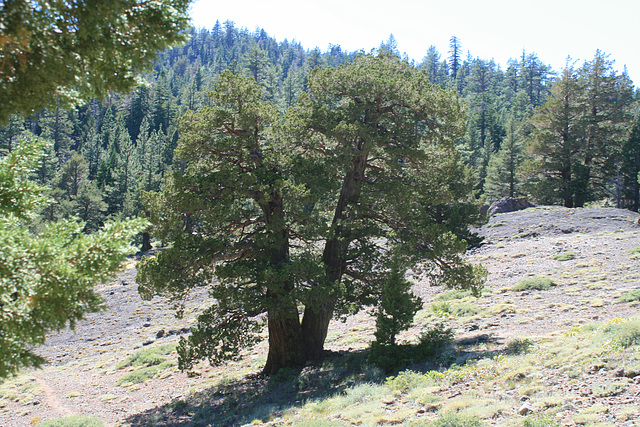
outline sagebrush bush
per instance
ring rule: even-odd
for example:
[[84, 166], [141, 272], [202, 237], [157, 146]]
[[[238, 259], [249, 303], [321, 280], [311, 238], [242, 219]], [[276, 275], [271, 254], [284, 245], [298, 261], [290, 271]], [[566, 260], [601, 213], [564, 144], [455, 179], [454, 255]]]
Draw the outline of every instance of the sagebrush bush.
[[572, 260], [577, 256], [577, 252], [564, 252], [552, 256], [549, 258], [559, 261], [567, 261]]
[[537, 276], [530, 278], [524, 279], [519, 282], [510, 289], [513, 291], [538, 290], [548, 290], [557, 285], [553, 280], [547, 277], [541, 276]]
[[505, 354], [516, 355], [526, 353], [532, 348], [534, 344], [533, 341], [527, 338], [523, 339], [518, 338], [514, 338], [507, 343], [505, 350]]
[[640, 289], [634, 289], [626, 292], [619, 296], [616, 300], [618, 302], [622, 303], [627, 302], [631, 302], [640, 301]]
[[640, 320], [636, 319], [620, 321], [611, 322], [603, 328], [604, 335], [611, 340], [611, 342], [624, 348], [627, 348], [633, 346], [640, 345]]

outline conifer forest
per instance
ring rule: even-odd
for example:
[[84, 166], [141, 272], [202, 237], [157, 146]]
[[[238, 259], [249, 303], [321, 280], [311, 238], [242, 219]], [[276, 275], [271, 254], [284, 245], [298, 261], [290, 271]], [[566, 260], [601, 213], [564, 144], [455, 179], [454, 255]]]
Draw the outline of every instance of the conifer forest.
[[[568, 62], [563, 70], [554, 70], [534, 52], [516, 52], [504, 70], [492, 60], [463, 55], [463, 41], [452, 36], [450, 52], [438, 52], [434, 46], [428, 47], [422, 61], [410, 66], [427, 72], [431, 83], [456, 94], [464, 109], [465, 132], [454, 141], [464, 163], [472, 168], [474, 176], [474, 196], [487, 204], [505, 196], [527, 196], [533, 202], [576, 206], [603, 201], [637, 211], [639, 206], [640, 126], [638, 119], [638, 94], [632, 81], [625, 74], [614, 71], [613, 58], [597, 50], [591, 60], [579, 64]], [[309, 50], [295, 42], [277, 41], [262, 30], [253, 32], [236, 27], [228, 21], [209, 29], [192, 29], [184, 45], [161, 52], [152, 70], [141, 75], [143, 83], [129, 94], [109, 94], [101, 101], [97, 99], [74, 108], [48, 108], [29, 117], [10, 116], [0, 129], [0, 151], [6, 156], [27, 133], [52, 142], [36, 171], [36, 181], [50, 186], [50, 196], [56, 201], [42, 212], [41, 221], [53, 221], [75, 215], [86, 221], [86, 229], [95, 229], [109, 217], [131, 217], [143, 213], [140, 191], [158, 191], [164, 186], [164, 175], [182, 164], [174, 159], [174, 150], [180, 137], [178, 121], [188, 111], [197, 111], [213, 103], [209, 96], [223, 71], [250, 77], [260, 86], [262, 99], [273, 103], [281, 114], [296, 104], [300, 94], [308, 92], [308, 73], [315, 68], [334, 68], [353, 61], [359, 53], [343, 51], [338, 44], [323, 52], [318, 49]], [[379, 48], [399, 56], [392, 37]]]

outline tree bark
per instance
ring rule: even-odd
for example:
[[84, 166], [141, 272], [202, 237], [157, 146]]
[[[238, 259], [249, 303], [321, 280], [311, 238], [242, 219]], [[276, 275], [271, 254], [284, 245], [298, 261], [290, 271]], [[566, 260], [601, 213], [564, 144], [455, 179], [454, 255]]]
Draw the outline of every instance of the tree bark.
[[[303, 345], [302, 330], [295, 300], [290, 295], [295, 286], [294, 282], [287, 277], [283, 277], [282, 282], [265, 284], [267, 289], [269, 347], [267, 359], [263, 372], [268, 375], [276, 374], [281, 368], [299, 366], [306, 361]], [[278, 268], [290, 262], [289, 235], [284, 216], [284, 205], [282, 197], [276, 190], [269, 195], [269, 201], [260, 205], [264, 214], [267, 227], [274, 239], [270, 262], [271, 267]]]
[[[323, 262], [325, 266], [326, 276], [329, 283], [334, 284], [341, 282], [346, 266], [346, 251], [352, 240], [348, 229], [344, 225], [345, 220], [349, 220], [349, 214], [345, 212], [348, 205], [356, 201], [359, 194], [367, 162], [368, 152], [362, 150], [362, 145], [358, 146], [360, 154], [354, 158], [352, 170], [345, 176], [332, 223], [333, 235], [327, 239], [323, 253]], [[317, 360], [322, 358], [324, 353], [324, 346], [330, 321], [333, 316], [335, 300], [327, 297], [316, 301], [312, 301], [305, 309], [302, 324], [302, 329], [306, 354], [308, 359]]]
[[276, 374], [282, 368], [300, 366], [306, 361], [306, 357], [303, 345], [302, 332], [297, 310], [296, 304], [287, 304], [287, 308], [278, 307], [268, 312], [268, 321], [269, 347], [267, 361], [263, 370], [263, 374], [270, 375]]
[[148, 251], [152, 249], [151, 241], [149, 232], [143, 232], [141, 233], [142, 239], [142, 244], [140, 250], [144, 252], [144, 251]]

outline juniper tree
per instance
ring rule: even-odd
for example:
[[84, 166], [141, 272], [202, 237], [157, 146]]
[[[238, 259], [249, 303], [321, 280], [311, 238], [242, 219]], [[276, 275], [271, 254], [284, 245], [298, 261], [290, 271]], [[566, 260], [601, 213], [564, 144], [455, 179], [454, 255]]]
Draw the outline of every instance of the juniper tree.
[[[58, 154], [63, 153], [71, 145], [70, 130], [59, 107], [75, 105], [82, 99], [105, 96], [112, 91], [129, 91], [137, 82], [137, 72], [150, 68], [157, 52], [184, 39], [188, 21], [188, 0], [126, 0], [114, 2], [76, 1], [41, 1], [7, 0], [0, 9], [0, 58], [0, 123], [5, 123], [14, 114], [31, 115], [44, 108], [53, 108], [45, 135], [54, 138]], [[0, 279], [0, 380], [23, 367], [39, 366], [44, 360], [34, 352], [33, 346], [44, 342], [47, 333], [72, 326], [87, 313], [102, 308], [102, 300], [94, 290], [94, 285], [109, 279], [119, 269], [126, 254], [131, 251], [130, 241], [144, 227], [141, 220], [112, 222], [90, 235], [82, 232], [85, 224], [74, 220], [53, 221], [40, 229], [34, 226], [34, 218], [50, 201], [44, 186], [30, 180], [37, 168], [42, 182], [49, 175], [42, 167], [41, 157], [44, 143], [17, 142], [12, 134], [0, 149]], [[78, 185], [71, 179], [68, 193], [81, 200], [77, 214], [89, 216], [103, 209], [95, 186]], [[103, 132], [104, 148], [112, 144], [113, 134]], [[107, 181], [108, 168], [102, 168], [102, 182]], [[64, 190], [58, 188], [57, 196], [64, 197]]]
[[[383, 290], [409, 291], [401, 279], [409, 266], [423, 272], [436, 284], [477, 289], [480, 284], [482, 273], [461, 258], [472, 236], [466, 227], [479, 216], [472, 193], [472, 179], [453, 147], [453, 140], [462, 134], [464, 117], [455, 95], [431, 84], [427, 74], [386, 53], [358, 56], [354, 62], [332, 69], [314, 69], [309, 78], [309, 90], [282, 120], [275, 105], [262, 100], [261, 88], [251, 79], [223, 72], [211, 97], [215, 107], [187, 113], [182, 119], [176, 156], [187, 165], [185, 171], [171, 174], [162, 193], [145, 193], [146, 205], [161, 237], [172, 245], [141, 264], [138, 277], [143, 298], [161, 294], [179, 303], [196, 287], [208, 287], [212, 305], [204, 311], [188, 339], [180, 340], [180, 368], [189, 368], [194, 360], [205, 358], [216, 364], [235, 356], [258, 339], [261, 315], [265, 314], [270, 339], [265, 374], [322, 357], [330, 320], [380, 303]], [[405, 314], [415, 312], [415, 298], [398, 298], [402, 306], [398, 311], [388, 299], [378, 312], [397, 321], [385, 322], [393, 335], [408, 324]]]

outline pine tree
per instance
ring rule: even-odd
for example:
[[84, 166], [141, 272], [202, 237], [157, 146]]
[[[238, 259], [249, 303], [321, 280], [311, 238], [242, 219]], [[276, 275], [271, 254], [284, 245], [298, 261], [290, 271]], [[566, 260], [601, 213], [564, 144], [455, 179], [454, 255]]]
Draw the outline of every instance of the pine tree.
[[489, 161], [487, 169], [487, 176], [484, 188], [487, 202], [490, 203], [503, 197], [516, 197], [520, 195], [520, 188], [522, 184], [518, 176], [518, 170], [525, 157], [523, 140], [520, 131], [519, 125], [513, 117], [508, 121], [507, 134], [499, 151], [493, 155]]
[[303, 91], [303, 80], [302, 71], [298, 69], [291, 69], [289, 73], [285, 79], [283, 83], [282, 91], [283, 95], [283, 102], [285, 110], [293, 105], [297, 102], [299, 96]]
[[428, 49], [425, 57], [420, 65], [420, 67], [428, 72], [430, 77], [430, 82], [444, 87], [446, 86], [447, 78], [447, 71], [446, 64], [440, 63], [440, 55], [435, 46], [431, 45]]
[[640, 187], [638, 179], [640, 172], [640, 114], [636, 112], [629, 134], [629, 136], [622, 149], [621, 156], [622, 169], [621, 173], [622, 177], [623, 193], [626, 200], [625, 205], [637, 213], [640, 208]]
[[[562, 200], [563, 206], [571, 208], [575, 206], [576, 186], [575, 176], [579, 161], [577, 157], [582, 147], [581, 132], [578, 125], [582, 112], [578, 104], [581, 91], [577, 74], [573, 66], [568, 63], [562, 72], [559, 80], [554, 83], [550, 90], [550, 95], [547, 100], [535, 114], [532, 121], [536, 127], [530, 140], [531, 152], [538, 157], [529, 161], [531, 172], [528, 184], [529, 191], [540, 200], [546, 203], [555, 200]], [[533, 175], [534, 171], [538, 171], [539, 175]]]
[[98, 168], [104, 156], [104, 149], [102, 148], [101, 141], [96, 128], [92, 128], [89, 132], [83, 145], [82, 154], [88, 166], [88, 176], [90, 180], [94, 180], [97, 178]]
[[88, 166], [82, 155], [75, 153], [62, 165], [61, 175], [59, 179], [58, 186], [65, 191], [67, 197], [72, 200], [77, 197], [81, 184], [88, 179]]
[[450, 48], [448, 61], [453, 79], [457, 79], [458, 75], [458, 71], [461, 66], [461, 62], [462, 52], [460, 42], [458, 38], [455, 35], [451, 37], [449, 45]]
[[244, 60], [245, 66], [250, 76], [259, 84], [266, 78], [268, 58], [267, 53], [263, 50], [255, 43], [250, 45], [244, 56]]
[[167, 129], [173, 118], [171, 97], [168, 80], [166, 75], [163, 71], [159, 76], [155, 86], [155, 90], [152, 103], [152, 110], [151, 114], [153, 119], [153, 129], [157, 130], [161, 128]]
[[72, 137], [74, 131], [73, 124], [69, 118], [67, 111], [59, 107], [58, 107], [51, 111], [47, 111], [40, 120], [40, 125], [42, 129], [42, 136], [46, 139], [52, 141], [54, 144], [54, 149], [58, 157], [62, 158], [74, 144]]
[[24, 121], [19, 117], [15, 115], [12, 115], [5, 126], [0, 127], [0, 155], [6, 154], [12, 151], [13, 147], [17, 145], [20, 137], [25, 130]]
[[132, 95], [130, 103], [129, 113], [126, 119], [126, 127], [131, 137], [135, 139], [138, 134], [142, 121], [151, 113], [151, 104], [150, 91], [147, 86], [141, 85], [136, 88]]
[[[579, 103], [582, 110], [580, 124], [582, 135], [581, 157], [576, 177], [576, 206], [581, 207], [584, 203], [604, 196], [612, 182], [615, 187], [619, 151], [628, 137], [628, 126], [632, 120], [629, 109], [632, 97], [633, 87], [627, 77], [618, 75], [607, 55], [598, 50], [592, 60], [585, 63], [578, 71], [581, 87]], [[618, 192], [613, 190], [614, 195]]]
[[389, 54], [397, 56], [400, 56], [400, 53], [398, 49], [397, 42], [393, 34], [390, 34], [386, 42], [383, 41], [380, 45], [379, 48], [380, 51], [384, 51]]

